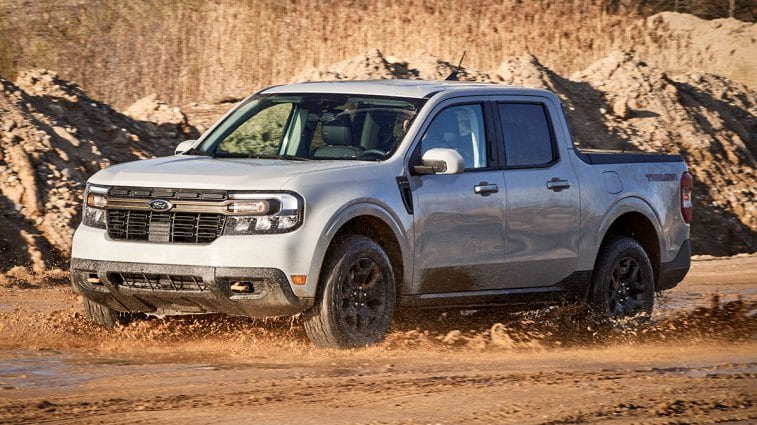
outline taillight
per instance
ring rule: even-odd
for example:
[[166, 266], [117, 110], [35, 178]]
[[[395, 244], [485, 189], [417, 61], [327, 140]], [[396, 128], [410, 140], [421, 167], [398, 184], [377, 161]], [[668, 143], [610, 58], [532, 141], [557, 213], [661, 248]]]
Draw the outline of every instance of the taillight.
[[692, 194], [693, 184], [693, 178], [691, 174], [687, 172], [684, 172], [681, 177], [680, 181], [681, 205], [681, 213], [685, 223], [690, 224], [693, 216]]

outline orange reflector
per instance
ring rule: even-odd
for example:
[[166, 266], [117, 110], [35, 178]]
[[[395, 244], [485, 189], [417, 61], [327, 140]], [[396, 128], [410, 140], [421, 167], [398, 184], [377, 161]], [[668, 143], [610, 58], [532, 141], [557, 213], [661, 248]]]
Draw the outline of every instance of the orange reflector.
[[293, 275], [291, 276], [293, 284], [298, 285], [305, 285], [306, 283], [307, 276], [305, 275]]

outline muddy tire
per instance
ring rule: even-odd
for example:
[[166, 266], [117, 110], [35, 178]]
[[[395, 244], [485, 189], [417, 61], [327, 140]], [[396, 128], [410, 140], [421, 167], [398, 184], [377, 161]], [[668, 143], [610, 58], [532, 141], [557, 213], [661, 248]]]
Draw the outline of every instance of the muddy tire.
[[318, 293], [314, 306], [304, 313], [304, 327], [309, 338], [317, 346], [331, 348], [344, 348], [365, 346], [381, 341], [389, 329], [395, 309], [396, 299], [396, 291], [393, 270], [388, 256], [379, 244], [365, 236], [353, 235], [342, 239], [331, 249], [322, 269]]
[[607, 321], [638, 316], [642, 317], [651, 315], [654, 304], [654, 276], [650, 261], [643, 247], [636, 241], [630, 238], [619, 238], [610, 241], [602, 247], [592, 279], [592, 290], [590, 296], [590, 303], [592, 319], [600, 321]]
[[136, 317], [135, 313], [130, 313], [118, 312], [106, 306], [93, 302], [86, 298], [85, 297], [83, 302], [86, 316], [92, 321], [106, 327], [111, 328], [117, 325], [126, 325], [135, 319]]

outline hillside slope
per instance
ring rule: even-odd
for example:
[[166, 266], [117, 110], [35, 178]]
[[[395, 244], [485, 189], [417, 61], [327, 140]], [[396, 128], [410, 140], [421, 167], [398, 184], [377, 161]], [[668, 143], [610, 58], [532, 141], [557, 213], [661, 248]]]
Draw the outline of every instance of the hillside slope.
[[112, 164], [172, 153], [175, 143], [194, 134], [186, 122], [162, 122], [138, 121], [116, 111], [108, 105], [91, 98], [77, 84], [60, 79], [54, 72], [43, 70], [31, 70], [21, 74], [16, 84], [0, 78], [0, 226], [0, 271], [8, 271], [19, 265], [10, 275], [23, 278], [27, 271], [41, 273], [58, 268], [67, 268], [73, 230], [80, 222], [81, 198], [86, 179], [95, 172]]

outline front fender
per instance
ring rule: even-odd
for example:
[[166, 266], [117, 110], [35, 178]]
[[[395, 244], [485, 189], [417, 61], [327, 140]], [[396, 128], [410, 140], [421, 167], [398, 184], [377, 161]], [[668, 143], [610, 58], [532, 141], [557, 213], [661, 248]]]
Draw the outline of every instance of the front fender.
[[[412, 261], [411, 248], [408, 241], [407, 233], [401, 219], [386, 205], [379, 201], [368, 199], [357, 199], [336, 211], [323, 229], [313, 254], [313, 258], [308, 275], [314, 277], [317, 283], [320, 279], [320, 274], [328, 249], [341, 229], [350, 221], [356, 218], [367, 216], [379, 219], [390, 229], [399, 244], [404, 265], [402, 278], [404, 282], [409, 282], [413, 266]], [[309, 296], [315, 296], [318, 287], [313, 286], [314, 293]]]

